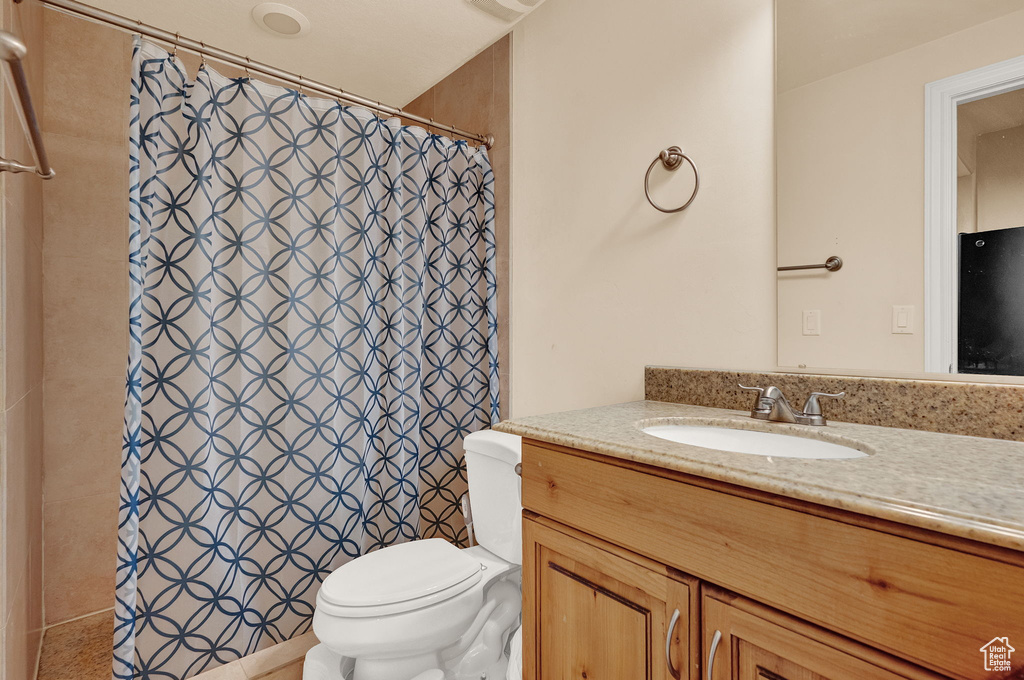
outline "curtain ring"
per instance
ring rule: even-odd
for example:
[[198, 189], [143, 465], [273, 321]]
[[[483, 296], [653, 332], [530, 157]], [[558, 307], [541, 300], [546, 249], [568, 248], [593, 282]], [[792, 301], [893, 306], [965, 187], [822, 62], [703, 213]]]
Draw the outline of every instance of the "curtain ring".
[[247, 80], [251, 80], [251, 74], [249, 68], [251, 61], [250, 57], [246, 55], [246, 66], [244, 69], [244, 73]]
[[175, 41], [172, 46], [172, 50], [170, 56], [172, 59], [176, 58], [176, 55], [178, 47], [178, 43], [180, 39], [179, 33], [175, 32]]
[[204, 41], [200, 41], [200, 45], [202, 49], [200, 52], [201, 60], [200, 69], [204, 69], [207, 67], [207, 63], [205, 49], [206, 49]]

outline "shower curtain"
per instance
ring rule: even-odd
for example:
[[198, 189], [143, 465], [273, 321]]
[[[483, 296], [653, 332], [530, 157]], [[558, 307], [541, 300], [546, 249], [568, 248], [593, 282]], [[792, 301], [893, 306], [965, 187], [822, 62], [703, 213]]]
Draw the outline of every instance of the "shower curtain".
[[466, 486], [461, 464], [461, 438], [498, 420], [493, 180], [486, 152], [358, 109], [247, 79], [228, 79], [204, 67], [191, 83], [179, 62], [153, 43], [135, 41], [131, 107], [130, 245], [131, 327], [121, 491], [114, 677], [180, 680], [308, 630], [319, 584], [333, 569], [368, 550], [421, 537], [438, 535], [460, 544], [466, 539], [457, 503]]

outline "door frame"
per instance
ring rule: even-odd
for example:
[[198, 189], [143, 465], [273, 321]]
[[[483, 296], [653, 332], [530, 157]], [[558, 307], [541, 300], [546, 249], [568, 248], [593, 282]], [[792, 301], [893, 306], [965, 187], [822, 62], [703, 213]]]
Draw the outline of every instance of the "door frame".
[[925, 158], [924, 311], [925, 371], [956, 374], [958, 330], [957, 173], [957, 105], [1024, 88], [1024, 56], [993, 64], [926, 84], [925, 89]]

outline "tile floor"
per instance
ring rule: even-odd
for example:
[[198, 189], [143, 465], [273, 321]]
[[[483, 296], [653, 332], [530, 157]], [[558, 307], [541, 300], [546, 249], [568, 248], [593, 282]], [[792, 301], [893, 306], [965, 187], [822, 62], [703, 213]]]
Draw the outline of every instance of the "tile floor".
[[[48, 628], [44, 635], [37, 680], [111, 680], [114, 616], [112, 610]], [[307, 650], [318, 643], [315, 636], [310, 632], [196, 676], [192, 680], [301, 680], [303, 658]]]
[[48, 628], [44, 633], [37, 680], [111, 680], [114, 614], [111, 610]]

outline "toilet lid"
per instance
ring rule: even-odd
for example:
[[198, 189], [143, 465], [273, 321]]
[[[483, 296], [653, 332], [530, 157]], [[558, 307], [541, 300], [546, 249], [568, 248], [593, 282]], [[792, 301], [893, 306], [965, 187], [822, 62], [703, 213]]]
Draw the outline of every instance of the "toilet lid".
[[384, 548], [360, 557], [340, 567], [326, 578], [321, 586], [319, 596], [330, 604], [345, 607], [376, 607], [428, 597], [441, 591], [451, 590], [447, 596], [453, 596], [475, 585], [480, 579], [480, 563], [443, 539], [426, 539]]

